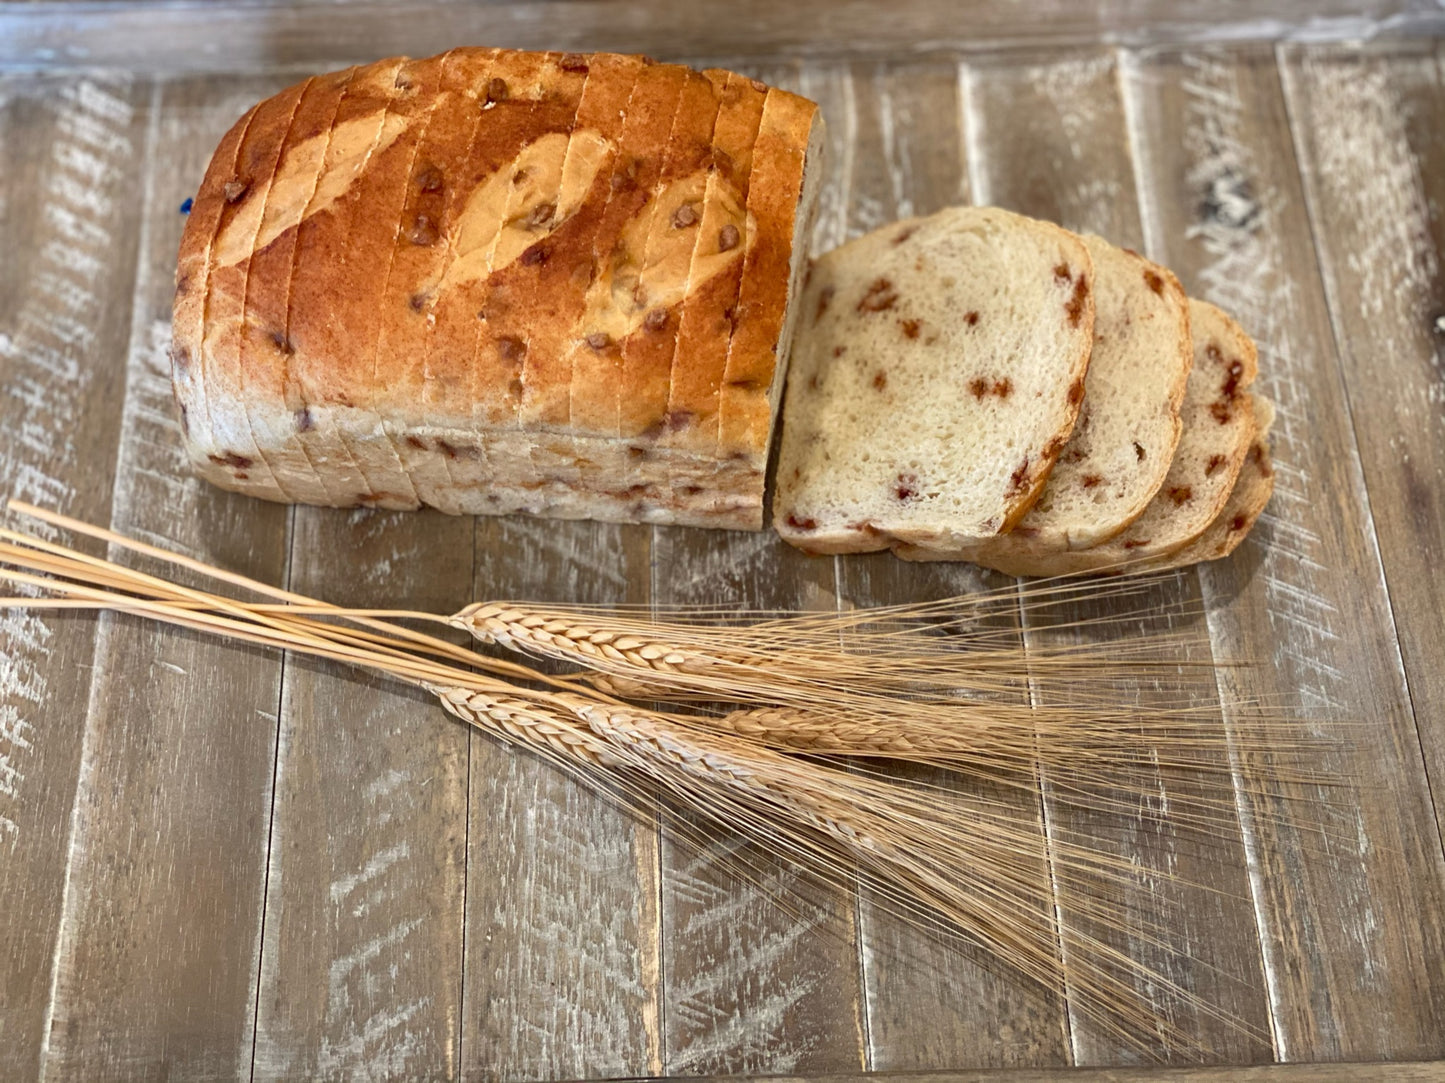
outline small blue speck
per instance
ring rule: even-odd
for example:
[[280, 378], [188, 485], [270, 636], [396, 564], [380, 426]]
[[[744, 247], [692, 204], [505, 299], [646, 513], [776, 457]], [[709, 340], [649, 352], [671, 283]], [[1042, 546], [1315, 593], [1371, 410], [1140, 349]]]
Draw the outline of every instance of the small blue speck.
[[193, 204], [193, 198], [188, 197], [181, 203], [179, 210], [181, 214], [188, 214], [191, 212]]

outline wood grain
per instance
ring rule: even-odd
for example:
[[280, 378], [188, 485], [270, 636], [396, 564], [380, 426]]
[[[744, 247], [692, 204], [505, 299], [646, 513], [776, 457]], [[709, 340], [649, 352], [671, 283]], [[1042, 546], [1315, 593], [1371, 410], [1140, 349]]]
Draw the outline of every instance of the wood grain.
[[[1085, 810], [1060, 799], [1053, 780], [1045, 778], [1050, 835], [1076, 838], [1135, 865], [1137, 882], [1121, 895], [1130, 928], [1111, 929], [1080, 915], [1080, 898], [1060, 898], [1061, 917], [1070, 935], [1097, 939], [1139, 960], [1202, 1002], [1182, 1001], [1135, 979], [1130, 982], [1179, 1031], [1176, 1038], [1160, 1036], [1145, 1050], [1129, 1047], [1071, 1005], [1072, 1048], [1078, 1063], [1132, 1062], [1140, 1057], [1197, 1060], [1192, 1044], [1214, 1058], [1236, 1062], [1269, 1058], [1268, 1015], [1258, 950], [1237, 933], [1254, 925], [1243, 845], [1235, 823], [1220, 825], [1227, 836], [1162, 820], [1162, 810], [1212, 798], [1230, 808], [1229, 763], [1221, 717], [1218, 744], [1207, 757], [1220, 772], [1213, 784], [1140, 768], [1129, 780], [1150, 796], [1133, 815]], [[1112, 52], [1075, 53], [976, 65], [969, 70], [972, 166], [980, 200], [1039, 217], [1139, 250], [1144, 246], [1129, 140]], [[1200, 591], [1197, 574], [1190, 568], [1140, 598], [1101, 599], [1042, 614], [1025, 614], [1026, 644], [1034, 650], [1160, 634], [1199, 625]], [[1121, 699], [1145, 709], [1161, 707], [1188, 695], [1196, 708], [1208, 707], [1196, 687], [1181, 688], [1169, 681], [1130, 679], [1115, 688]], [[1167, 949], [1151, 948], [1144, 929], [1177, 929], [1178, 941]], [[1054, 625], [1082, 620], [1118, 621], [1134, 616], [1126, 626], [1087, 631]], [[1189, 662], [1208, 662], [1211, 652], [1206, 634], [1182, 651]], [[1162, 647], [1151, 658], [1163, 663], [1181, 652]], [[1058, 698], [1039, 690], [1040, 702]]]
[[[664, 1066], [669, 1073], [833, 1070], [862, 1067], [858, 973], [852, 896], [817, 886], [760, 849], [671, 815], [663, 823], [661, 900], [665, 1037]], [[657, 528], [654, 535], [654, 596], [658, 605], [723, 604], [746, 608], [831, 608], [835, 604], [832, 561], [810, 559], [781, 545], [769, 529], [759, 534]], [[825, 110], [833, 106], [818, 79], [841, 85], [834, 71], [744, 65], [745, 74], [814, 97]], [[825, 189], [820, 198], [820, 219], [838, 202], [839, 153], [825, 153]]]
[[[785, 4], [764, 0], [659, 5], [631, 0], [546, 0], [476, 4], [445, 0], [417, 7], [386, 0], [350, 0], [339, 17], [336, 4], [274, 0], [217, 6], [200, 0], [167, 4], [163, 25], [148, 4], [120, 1], [92, 5], [83, 21], [75, 18], [73, 4], [52, 1], [0, 6], [0, 65], [116, 65], [153, 71], [240, 70], [333, 66], [400, 53], [421, 57], [464, 43], [530, 48], [644, 52], [662, 57], [747, 55], [756, 58], [910, 55], [948, 50], [976, 52], [1021, 46], [1307, 38], [1361, 39], [1383, 30], [1420, 33], [1445, 31], [1445, 17], [1431, 0], [1036, 0], [1025, 4], [978, 0], [901, 0], [880, 4], [804, 0]], [[217, 56], [216, 42], [225, 42], [224, 56]]]
[[[870, 1069], [885, 1070], [940, 1068], [963, 1063], [994, 1066], [1058, 1064], [1067, 1062], [1061, 999], [1029, 985], [981, 950], [948, 943], [896, 916], [869, 894], [859, 904]], [[851, 153], [848, 160], [847, 200], [830, 229], [830, 239], [857, 235], [894, 220], [970, 200], [959, 67], [953, 63], [902, 65], [855, 63], [848, 69], [852, 106]], [[839, 604], [859, 607], [940, 598], [1008, 584], [1005, 578], [965, 564], [905, 564], [888, 554], [839, 558]], [[1016, 804], [1021, 817], [1039, 822], [1038, 797], [936, 771], [894, 768], [898, 777], [941, 788], [964, 817], [979, 799]], [[1039, 823], [1039, 878], [1048, 882]]]
[[[474, 733], [471, 749], [461, 1075], [478, 1079], [554, 1079], [559, 1077], [658, 1073], [661, 1069], [662, 1041], [659, 1000], [658, 867], [656, 822], [632, 818], [612, 801], [523, 751]], [[651, 587], [651, 535], [648, 527], [516, 518], [476, 520], [475, 598], [647, 605]]]
[[[372, 1075], [392, 1078], [457, 1072], [461, 1010], [462, 922], [466, 851], [468, 731], [437, 710], [433, 697], [340, 667], [297, 659], [285, 669], [270, 842], [253, 1079]], [[436, 513], [406, 514], [297, 508], [291, 549], [290, 589], [341, 604], [368, 607], [404, 606], [431, 612], [454, 612], [469, 601], [472, 584], [472, 523]]]
[[[1445, 91], [1438, 42], [1424, 41], [1415, 46], [1371, 50], [1320, 48], [1288, 51], [1282, 71], [1341, 367], [1414, 710], [1436, 796], [1445, 782], [1445, 674], [1438, 663], [1441, 615], [1445, 607], [1445, 383], [1445, 272], [1440, 263], [1445, 244]], [[1445, 830], [1445, 806], [1436, 800], [1437, 823]]]
[[[124, 369], [113, 360], [125, 356], [139, 224], [127, 201], [139, 184], [144, 157], [147, 85], [125, 77], [23, 76], [0, 77], [0, 272], [0, 492], [104, 522], [109, 516]], [[0, 967], [0, 1078], [27, 1078], [38, 1072], [45, 1036], [79, 764], [97, 625], [87, 616], [27, 614], [0, 612], [0, 940], [6, 951]]]
[[1260, 389], [1280, 406], [1275, 428], [1276, 493], [1252, 539], [1229, 561], [1203, 566], [1202, 580], [1215, 656], [1256, 659], [1265, 664], [1221, 674], [1224, 698], [1296, 704], [1308, 726], [1328, 736], [1333, 722], [1353, 720], [1318, 766], [1346, 780], [1343, 799], [1321, 815], [1335, 836], [1325, 845], [1290, 826], [1287, 802], [1248, 799], [1253, 894], [1259, 915], [1278, 1055], [1290, 1059], [1439, 1056], [1445, 1046], [1445, 969], [1441, 969], [1445, 870], [1366, 497], [1288, 129], [1278, 74], [1269, 50], [1155, 52], [1128, 63], [1125, 94], [1139, 163], [1149, 249], [1176, 269], [1187, 290], [1233, 312], [1260, 345]]
[[[1233, 1067], [1209, 1067], [1164, 1069], [1154, 1068], [1034, 1069], [901, 1073], [888, 1075], [889, 1083], [1153, 1083], [1162, 1079], [1172, 1083], [1433, 1083], [1441, 1078], [1443, 1068], [1438, 1062], [1353, 1063], [1328, 1065], [1285, 1064]], [[858, 1076], [807, 1076], [807, 1083], [856, 1083]], [[769, 1077], [768, 1083], [802, 1083], [803, 1077]], [[732, 1083], [753, 1083], [750, 1079], [729, 1076]]]
[[[105, 619], [96, 646], [54, 979], [45, 1072], [48, 1077], [127, 1078], [139, 1075], [212, 1076], [248, 1073], [265, 848], [281, 658], [128, 619]], [[138, 191], [141, 244], [124, 393], [110, 401], [122, 420], [111, 523], [114, 528], [251, 575], [278, 582], [284, 573], [287, 510], [221, 493], [188, 477], [174, 426], [167, 351], [175, 253], [183, 220], [177, 210], [214, 142], [245, 105], [277, 82], [201, 79], [148, 94], [149, 131], [142, 152], [149, 167], [146, 185], [128, 187], [124, 199]]]
[[[1232, 1059], [1445, 1057], [1445, 867], [1438, 796], [1445, 755], [1438, 563], [1445, 442], [1440, 423], [1445, 100], [1438, 42], [1273, 49], [1239, 48], [986, 55], [1019, 12], [996, 4], [975, 21], [925, 0], [841, 10], [824, 24], [810, 5], [646, 13], [619, 3], [432, 4], [433, 22], [367, 0], [339, 19], [330, 4], [220, 13], [116, 7], [85, 15], [61, 41], [54, 2], [16, 34], [12, 4], [0, 9], [0, 66], [39, 47], [92, 48], [96, 63], [266, 69], [259, 78], [4, 73], [0, 89], [0, 489], [270, 580], [349, 599], [450, 608], [474, 596], [820, 607], [949, 595], [986, 581], [967, 568], [904, 567], [886, 556], [810, 561], [763, 534], [297, 510], [245, 500], [188, 479], [173, 428], [165, 355], [179, 206], [229, 121], [321, 56], [435, 51], [434, 37], [496, 36], [705, 54], [812, 95], [825, 105], [832, 162], [814, 247], [972, 195], [1145, 243], [1197, 293], [1236, 312], [1262, 345], [1262, 388], [1279, 402], [1277, 494], [1257, 534], [1230, 561], [1180, 576], [1157, 595], [1161, 608], [1204, 604], [1210, 654], [1265, 663], [1225, 675], [1222, 698], [1296, 703], [1342, 785], [1309, 792], [1331, 832], [1326, 841], [1290, 821], [1292, 786], [1264, 798], [1241, 795], [1242, 842], [1104, 819], [1073, 822], [1162, 878], [1166, 898], [1131, 900], [1139, 923], [1164, 917], [1190, 958], [1169, 963], [1174, 980], [1273, 1033], [1272, 1051], [1160, 997], [1175, 1023]], [[546, 764], [458, 728], [421, 697], [326, 668], [114, 619], [0, 616], [0, 1065], [4, 1079], [285, 1076], [540, 1078], [655, 1073], [955, 1068], [931, 1080], [1043, 1081], [1065, 1060], [1123, 1061], [1124, 1050], [978, 957], [939, 946], [847, 892], [819, 892], [783, 866], [713, 834], [700, 851], [682, 821], [639, 821]], [[1070, 1074], [1082, 1080], [1441, 1079], [1439, 1062], [1159, 1070], [1112, 1068]], [[1083, 9], [1046, 0], [1036, 34], [1063, 40], [1109, 32], [1110, 0]], [[1225, 891], [1222, 896], [1167, 887], [1172, 868]], [[1134, 28], [1145, 38], [1171, 29], [1187, 4]], [[1430, 4], [1378, 2], [1365, 15], [1422, 14]], [[806, 38], [811, 60], [769, 64]], [[916, 53], [880, 65], [857, 51]], [[949, 43], [971, 53], [963, 84]]]

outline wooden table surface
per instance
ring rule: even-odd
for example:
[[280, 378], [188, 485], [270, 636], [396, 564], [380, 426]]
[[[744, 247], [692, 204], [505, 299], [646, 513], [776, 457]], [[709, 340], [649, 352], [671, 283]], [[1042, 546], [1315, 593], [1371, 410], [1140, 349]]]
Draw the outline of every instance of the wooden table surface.
[[[1057, 1066], [1139, 1064], [1142, 1054], [976, 958], [940, 947], [846, 892], [779, 907], [792, 874], [775, 862], [742, 881], [725, 860], [732, 843], [690, 851], [666, 825], [633, 819], [539, 761], [466, 731], [422, 696], [327, 666], [110, 617], [3, 614], [0, 626], [0, 1078], [516, 1078], [897, 1070], [1010, 1068], [1035, 1081]], [[1213, 889], [1169, 885], [1174, 980], [1250, 1024], [1256, 1038], [1163, 996], [1158, 1007], [1225, 1064], [1445, 1059], [1445, 302], [1445, 52], [1435, 39], [1368, 44], [1250, 44], [871, 58], [712, 57], [817, 99], [829, 120], [828, 182], [812, 243], [820, 250], [891, 219], [963, 201], [998, 204], [1107, 235], [1173, 266], [1190, 292], [1226, 306], [1260, 342], [1261, 389], [1278, 404], [1275, 498], [1251, 540], [1229, 561], [1176, 574], [1161, 602], [1202, 602], [1211, 649], [1264, 662], [1227, 676], [1220, 699], [1285, 697], [1316, 719], [1360, 721], [1326, 764], [1344, 778], [1322, 847], [1240, 795], [1238, 832], [1205, 851], [1120, 818], [1112, 838], [1146, 870], [1180, 871]], [[995, 582], [964, 566], [904, 566], [885, 556], [809, 560], [765, 534], [283, 507], [221, 493], [186, 476], [174, 426], [166, 356], [179, 211], [222, 132], [247, 105], [296, 79], [290, 72], [148, 74], [113, 68], [0, 74], [0, 490], [337, 603], [451, 610], [479, 597], [812, 607], [932, 598]], [[1190, 1079], [1442, 1079], [1441, 1064], [1187, 1074]], [[1141, 928], [1156, 903], [1129, 900]], [[1086, 1079], [1154, 1078], [1110, 1071]]]

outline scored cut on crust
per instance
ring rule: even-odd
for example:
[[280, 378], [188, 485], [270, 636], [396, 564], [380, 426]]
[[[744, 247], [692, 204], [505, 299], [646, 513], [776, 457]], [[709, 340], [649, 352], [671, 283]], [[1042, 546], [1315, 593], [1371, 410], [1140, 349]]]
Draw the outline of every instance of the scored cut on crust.
[[888, 226], [835, 249], [816, 260], [804, 295], [784, 416], [774, 510], [774, 527], [787, 542], [814, 553], [870, 552], [898, 544], [924, 544], [952, 554], [1011, 530], [1032, 505], [1069, 437], [1082, 400], [1094, 326], [1093, 266], [1085, 244], [1057, 226], [994, 208], [960, 207]]

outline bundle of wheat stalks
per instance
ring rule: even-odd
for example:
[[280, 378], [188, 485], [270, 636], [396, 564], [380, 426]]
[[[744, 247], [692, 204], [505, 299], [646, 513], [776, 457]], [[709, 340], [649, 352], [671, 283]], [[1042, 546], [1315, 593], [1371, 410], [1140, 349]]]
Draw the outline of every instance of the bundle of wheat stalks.
[[[825, 883], [866, 888], [876, 900], [934, 933], [977, 945], [1127, 1042], [1203, 1054], [1151, 1006], [1162, 994], [1208, 1015], [1220, 1011], [1080, 926], [1127, 931], [1133, 943], [1168, 950], [1165, 930], [1142, 922], [1125, 897], [1150, 893], [1135, 864], [1080, 831], [1043, 832], [1038, 805], [1045, 786], [1053, 804], [1137, 817], [1169, 773], [1209, 782], [1171, 796], [1170, 823], [1221, 837], [1239, 831], [1234, 802], [1244, 788], [1270, 789], [1305, 770], [1289, 754], [1307, 747], [1298, 723], [1279, 710], [1234, 705], [1228, 751], [1218, 709], [1189, 706], [1204, 681], [1214, 702], [1215, 668], [1183, 664], [1184, 633], [1151, 634], [1139, 640], [1024, 650], [1002, 614], [1064, 608], [1079, 600], [1148, 591], [1147, 582], [1059, 582], [910, 606], [796, 615], [693, 609], [659, 613], [482, 602], [454, 614], [345, 609], [275, 588], [35, 507], [12, 501], [12, 512], [81, 535], [211, 581], [217, 590], [196, 589], [26, 533], [0, 529], [0, 575], [21, 589], [0, 606], [108, 609], [382, 672], [435, 693], [445, 709], [471, 726], [532, 751], [641, 811], [682, 810], [690, 821], [741, 833]], [[980, 783], [965, 807], [936, 786], [901, 778], [882, 760], [909, 761]], [[561, 674], [470, 649], [415, 629], [418, 623], [462, 628], [482, 643], [563, 665]], [[1145, 708], [1120, 700], [1119, 684], [1142, 679], [1178, 689], [1178, 704]], [[1066, 891], [1078, 923], [1056, 921], [1056, 899]], [[1269, 778], [1240, 772], [1241, 758], [1273, 764]]]

